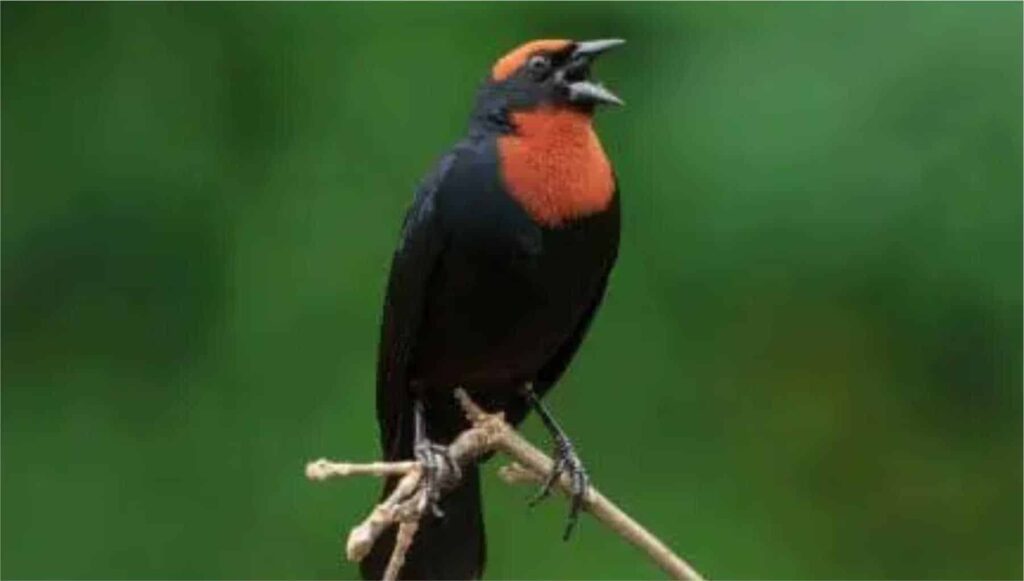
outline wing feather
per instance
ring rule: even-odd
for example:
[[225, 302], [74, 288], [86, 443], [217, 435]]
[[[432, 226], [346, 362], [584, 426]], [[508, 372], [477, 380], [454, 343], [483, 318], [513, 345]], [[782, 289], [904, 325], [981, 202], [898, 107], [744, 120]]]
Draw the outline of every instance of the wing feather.
[[399, 244], [393, 256], [384, 305], [378, 354], [377, 385], [377, 413], [382, 449], [386, 458], [395, 459], [408, 454], [402, 450], [403, 426], [408, 423], [411, 406], [408, 371], [416, 347], [416, 338], [423, 316], [427, 288], [447, 239], [437, 212], [437, 199], [446, 175], [457, 157], [454, 151], [441, 159], [434, 170], [420, 185], [404, 220]]

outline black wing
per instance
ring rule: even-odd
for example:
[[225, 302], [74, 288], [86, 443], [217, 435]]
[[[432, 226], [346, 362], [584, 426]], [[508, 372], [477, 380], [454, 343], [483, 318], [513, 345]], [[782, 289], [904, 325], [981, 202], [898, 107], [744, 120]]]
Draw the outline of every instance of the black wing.
[[412, 357], [418, 330], [423, 316], [426, 289], [446, 240], [437, 212], [437, 197], [445, 176], [454, 163], [457, 154], [454, 150], [440, 160], [435, 169], [420, 185], [405, 218], [398, 247], [394, 253], [384, 306], [378, 355], [377, 386], [377, 413], [382, 450], [386, 459], [398, 459], [402, 453], [401, 446], [404, 424], [410, 424], [411, 400], [408, 385], [408, 369]]

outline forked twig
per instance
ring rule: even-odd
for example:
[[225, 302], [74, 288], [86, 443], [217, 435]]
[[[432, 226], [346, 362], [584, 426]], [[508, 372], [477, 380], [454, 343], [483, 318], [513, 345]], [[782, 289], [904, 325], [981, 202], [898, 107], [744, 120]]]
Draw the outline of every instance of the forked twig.
[[[322, 459], [307, 464], [306, 475], [311, 481], [358, 475], [371, 475], [381, 477], [402, 476], [392, 493], [372, 510], [368, 516], [351, 530], [346, 546], [346, 557], [353, 562], [365, 557], [381, 534], [391, 526], [398, 525], [395, 545], [384, 575], [385, 580], [396, 580], [428, 504], [421, 484], [423, 469], [418, 461], [378, 462], [361, 464], [337, 463]], [[470, 399], [464, 390], [458, 389], [454, 392], [472, 426], [456, 437], [448, 447], [448, 455], [460, 466], [467, 466], [484, 454], [499, 450], [514, 461], [498, 471], [504, 481], [512, 484], [541, 483], [553, 467], [553, 460], [522, 437], [504, 419], [502, 414], [487, 413]], [[674, 579], [702, 581], [701, 575], [660, 540], [591, 486], [587, 489], [584, 500], [584, 509], [620, 536], [646, 553], [648, 557]], [[459, 477], [442, 463], [438, 481], [447, 483], [444, 489], [450, 489]], [[566, 495], [570, 494], [572, 484], [564, 474], [555, 487]]]

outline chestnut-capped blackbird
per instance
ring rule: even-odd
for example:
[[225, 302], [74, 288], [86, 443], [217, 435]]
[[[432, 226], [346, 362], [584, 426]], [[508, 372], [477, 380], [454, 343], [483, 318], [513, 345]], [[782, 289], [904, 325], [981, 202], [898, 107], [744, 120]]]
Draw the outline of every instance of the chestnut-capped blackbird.
[[[404, 579], [475, 579], [484, 572], [485, 546], [478, 467], [466, 467], [456, 488], [437, 494], [437, 466], [444, 461], [444, 445], [469, 426], [452, 392], [462, 386], [476, 402], [489, 411], [503, 411], [508, 422], [518, 424], [532, 407], [554, 438], [556, 466], [539, 499], [562, 472], [569, 475], [575, 490], [566, 538], [577, 516], [588, 481], [573, 445], [539, 399], [559, 380], [578, 348], [601, 301], [619, 246], [620, 214], [616, 178], [591, 122], [596, 106], [623, 102], [589, 77], [592, 60], [624, 41], [612, 39], [591, 41], [537, 40], [520, 46], [497, 61], [479, 91], [466, 136], [447, 153], [418, 187], [393, 257], [383, 312], [377, 376], [377, 414], [384, 457], [389, 460], [416, 458], [423, 462], [433, 504], [423, 519], [400, 574]], [[365, 578], [381, 578], [394, 544], [394, 526], [360, 564]], [[391, 478], [385, 485], [385, 497], [397, 482]]]

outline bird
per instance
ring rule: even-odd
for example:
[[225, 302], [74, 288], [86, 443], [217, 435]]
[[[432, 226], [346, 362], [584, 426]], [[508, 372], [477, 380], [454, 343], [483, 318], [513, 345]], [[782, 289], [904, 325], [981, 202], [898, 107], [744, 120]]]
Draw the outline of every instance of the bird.
[[[483, 576], [486, 550], [478, 465], [461, 468], [459, 482], [441, 495], [436, 476], [441, 462], [450, 462], [444, 446], [469, 426], [453, 394], [459, 386], [487, 411], [504, 413], [507, 421], [516, 426], [534, 409], [553, 438], [555, 466], [536, 499], [545, 497], [560, 474], [568, 475], [573, 488], [566, 539], [577, 519], [589, 478], [572, 442], [541, 399], [563, 375], [580, 346], [601, 303], [619, 250], [620, 208], [617, 178], [592, 123], [595, 111], [603, 105], [624, 105], [621, 99], [590, 76], [595, 58], [625, 43], [620, 39], [589, 40], [543, 39], [524, 43], [498, 59], [481, 85], [464, 135], [436, 164], [419, 185], [404, 219], [387, 282], [378, 349], [376, 408], [382, 450], [385, 460], [417, 459], [425, 466], [424, 477], [432, 510], [426, 512], [399, 575], [407, 579], [471, 579]], [[359, 564], [364, 579], [382, 577], [395, 542], [394, 526]], [[386, 497], [398, 481], [386, 479], [381, 497]]]

